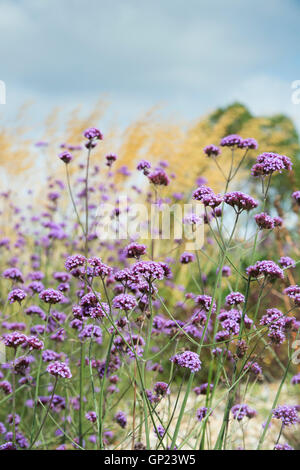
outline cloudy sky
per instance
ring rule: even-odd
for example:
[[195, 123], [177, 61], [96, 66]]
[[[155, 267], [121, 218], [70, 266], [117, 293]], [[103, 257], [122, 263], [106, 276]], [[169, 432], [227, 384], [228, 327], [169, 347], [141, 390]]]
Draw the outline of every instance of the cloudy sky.
[[6, 119], [24, 102], [32, 99], [36, 102], [29, 115], [33, 122], [40, 119], [54, 106], [71, 107], [82, 103], [87, 109], [104, 93], [109, 100], [113, 114], [123, 125], [153, 105], [162, 104], [169, 115], [191, 120], [208, 111], [236, 100], [244, 102], [254, 114], [284, 112], [292, 116], [300, 130], [300, 105], [291, 104], [291, 83], [300, 78], [299, 34], [300, 0], [273, 0], [269, 3], [258, 0], [13, 0], [0, 0], [0, 38], [1, 58], [0, 79], [5, 81], [7, 89], [7, 105], [0, 110]]

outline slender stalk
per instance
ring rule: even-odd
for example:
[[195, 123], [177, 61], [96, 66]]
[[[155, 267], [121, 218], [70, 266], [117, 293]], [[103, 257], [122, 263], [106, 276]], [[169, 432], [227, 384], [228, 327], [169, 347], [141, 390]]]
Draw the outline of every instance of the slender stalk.
[[17, 352], [17, 349], [14, 350], [14, 355], [12, 369], [12, 398], [13, 404], [12, 402], [13, 420], [13, 443], [15, 447], [16, 445], [16, 389], [15, 370], [15, 364]]
[[70, 177], [69, 173], [68, 164], [66, 164], [65, 167], [66, 167], [66, 171], [67, 183], [70, 197], [72, 202], [73, 208], [77, 218], [77, 220], [82, 230], [83, 234], [85, 234], [85, 230], [80, 218], [77, 208], [74, 198], [70, 182]]
[[39, 429], [37, 433], [30, 446], [30, 450], [33, 447], [37, 440], [46, 422], [53, 400], [54, 395], [58, 380], [58, 377], [56, 377], [51, 396], [46, 412]]
[[[39, 359], [37, 372], [35, 388], [34, 406], [33, 419], [31, 427], [31, 437], [30, 441], [32, 444], [33, 435], [34, 435], [36, 419], [37, 415], [37, 410], [39, 391], [40, 380], [42, 363], [42, 350], [41, 350], [39, 355]], [[45, 347], [45, 345], [47, 328], [51, 311], [51, 304], [49, 304], [46, 321], [45, 328], [43, 333], [43, 337], [42, 339]]]

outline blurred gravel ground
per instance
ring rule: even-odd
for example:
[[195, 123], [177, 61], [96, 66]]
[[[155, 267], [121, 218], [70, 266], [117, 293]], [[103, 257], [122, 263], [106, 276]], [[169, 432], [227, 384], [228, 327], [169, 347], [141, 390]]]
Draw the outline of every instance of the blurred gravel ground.
[[[247, 418], [240, 423], [234, 420], [230, 419], [230, 424], [227, 443], [227, 449], [232, 450], [246, 449], [247, 450], [256, 450], [260, 436], [263, 430], [263, 424], [267, 419], [273, 404], [279, 385], [278, 383], [271, 384], [263, 383], [261, 384], [256, 384], [248, 389], [247, 399], [244, 402], [257, 411], [257, 416], [249, 421]], [[178, 439], [177, 445], [186, 441], [182, 448], [187, 450], [195, 448], [197, 431], [201, 425], [197, 420], [195, 416], [196, 409], [205, 405], [205, 396], [196, 397], [193, 393], [188, 400]], [[216, 395], [214, 403], [220, 402], [214, 411], [207, 427], [207, 432], [205, 449], [213, 449], [220, 429], [223, 417], [225, 404], [224, 391], [221, 391]], [[287, 404], [293, 405], [300, 404], [300, 387], [288, 385], [284, 385], [279, 400], [278, 405]], [[300, 447], [300, 424], [290, 428], [283, 432], [280, 440], [280, 444], [287, 443], [299, 451]], [[266, 450], [272, 450], [277, 440], [280, 429], [280, 423], [276, 420], [272, 419], [262, 448]], [[158, 406], [157, 411], [163, 423], [166, 424], [168, 420], [168, 398]], [[151, 445], [152, 449], [156, 449], [158, 441], [153, 431], [153, 425], [149, 419], [151, 434]], [[176, 417], [178, 416], [181, 402], [179, 402], [172, 425], [169, 429], [169, 435], [172, 436], [176, 423]], [[120, 449], [131, 449], [131, 442], [129, 439], [120, 444]], [[128, 407], [128, 422], [129, 430], [132, 425], [131, 412], [131, 406]], [[177, 396], [172, 394], [170, 397], [171, 408], [174, 406]], [[160, 421], [156, 418], [156, 426]], [[145, 444], [145, 438], [141, 439]], [[167, 444], [170, 445], [170, 438]]]

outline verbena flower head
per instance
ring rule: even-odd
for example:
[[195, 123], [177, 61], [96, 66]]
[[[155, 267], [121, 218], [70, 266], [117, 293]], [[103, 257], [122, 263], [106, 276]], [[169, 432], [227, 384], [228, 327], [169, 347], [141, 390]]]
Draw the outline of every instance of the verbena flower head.
[[281, 420], [283, 426], [288, 427], [297, 424], [299, 421], [298, 412], [295, 406], [286, 405], [282, 405], [273, 410], [273, 417], [276, 419]]
[[274, 223], [274, 227], [282, 227], [283, 225], [283, 219], [281, 217], [275, 216], [273, 219]]
[[59, 361], [55, 361], [47, 366], [47, 372], [52, 375], [56, 377], [66, 378], [68, 379], [72, 377], [71, 371], [70, 370], [68, 366], [64, 363]]
[[4, 393], [4, 394], [8, 395], [12, 393], [12, 387], [10, 383], [11, 382], [5, 381], [0, 381], [0, 391], [1, 389]]
[[142, 171], [147, 174], [149, 173], [149, 168], [150, 170], [151, 166], [150, 162], [145, 160], [141, 160], [138, 164], [137, 166], [137, 170], [140, 171]]
[[16, 446], [12, 443], [14, 442], [9, 441], [1, 445], [0, 446], [0, 450], [17, 450]]
[[86, 261], [86, 259], [83, 255], [79, 254], [68, 256], [65, 262], [65, 267], [68, 271], [72, 271], [72, 270], [85, 265]]
[[167, 383], [163, 382], [156, 382], [153, 389], [156, 394], [156, 395], [161, 396], [169, 395], [170, 393], [170, 389]]
[[91, 422], [94, 423], [97, 421], [97, 416], [95, 412], [94, 411], [90, 411], [86, 413], [85, 416], [86, 419]]
[[276, 444], [274, 448], [274, 450], [283, 450], [290, 451], [294, 450], [294, 448], [288, 444], [286, 443], [284, 444]]
[[239, 135], [235, 134], [231, 134], [221, 139], [220, 144], [220, 146], [227, 147], [235, 147], [240, 145], [243, 140]]
[[300, 204], [300, 192], [299, 190], [294, 192], [293, 191], [292, 197], [296, 202], [299, 206]]
[[58, 353], [52, 350], [44, 350], [42, 354], [42, 358], [43, 362], [52, 362], [61, 358], [61, 354]]
[[65, 163], [68, 164], [72, 161], [73, 157], [73, 156], [70, 152], [66, 151], [63, 152], [59, 154], [59, 158]]
[[251, 174], [256, 177], [262, 177], [273, 174], [273, 173], [277, 172], [281, 173], [284, 169], [289, 171], [292, 170], [292, 163], [290, 159], [286, 156], [270, 152], [265, 152], [258, 156], [256, 162], [252, 167]]
[[180, 259], [180, 263], [184, 264], [188, 264], [194, 261], [195, 259], [195, 257], [193, 253], [185, 252], [181, 254]]
[[[202, 395], [206, 395], [207, 393], [208, 387], [208, 383], [204, 383], [199, 386], [198, 386], [193, 389], [194, 392], [197, 396]], [[212, 384], [210, 384], [209, 389], [211, 392], [213, 389], [214, 385]]]
[[248, 370], [254, 374], [254, 375], [258, 375], [262, 374], [262, 369], [257, 362], [252, 362], [250, 361], [245, 365], [244, 370]]
[[164, 437], [165, 431], [164, 427], [160, 424], [159, 423], [156, 427], [156, 430], [154, 427], [154, 433], [158, 436], [156, 437], [161, 437], [162, 439], [163, 435]]
[[239, 148], [244, 149], [256, 149], [258, 148], [258, 144], [256, 140], [253, 138], [245, 138], [247, 139], [242, 139], [242, 140], [238, 145]]
[[284, 294], [288, 295], [288, 296], [294, 300], [296, 297], [296, 296], [300, 294], [300, 286], [296, 285], [292, 285], [284, 289]]
[[239, 292], [233, 292], [229, 294], [228, 294], [225, 300], [226, 304], [227, 305], [229, 306], [242, 304], [245, 302], [245, 298], [244, 295]]
[[208, 414], [208, 412], [210, 417], [212, 415], [211, 410], [211, 408], [206, 407], [202, 407], [196, 410], [196, 416], [199, 422], [201, 422]]
[[165, 276], [165, 272], [161, 264], [153, 261], [138, 261], [138, 262], [134, 264], [132, 268], [132, 272], [135, 276], [143, 278], [147, 280], [148, 281], [158, 280], [162, 280]]
[[292, 385], [296, 385], [300, 384], [300, 373], [298, 373], [298, 374], [292, 377], [291, 382]]
[[27, 296], [26, 292], [21, 289], [16, 288], [9, 292], [8, 296], [8, 300], [10, 304], [14, 303], [15, 302], [21, 303]]
[[100, 130], [92, 127], [85, 130], [84, 134], [83, 134], [86, 139], [91, 140], [103, 140], [103, 136]]
[[27, 345], [28, 345], [30, 349], [38, 350], [42, 350], [44, 347], [44, 342], [39, 339], [35, 337], [32, 336], [27, 338]]
[[264, 261], [257, 261], [254, 266], [250, 266], [246, 269], [246, 273], [251, 277], [259, 277], [260, 275], [264, 275], [264, 276], [269, 278], [270, 279], [283, 279], [284, 275], [283, 271], [275, 262], [267, 260], [262, 260]]
[[219, 148], [216, 146], [211, 144], [205, 147], [204, 146], [203, 152], [209, 157], [214, 156], [212, 157], [217, 157], [221, 152]]
[[127, 294], [121, 294], [119, 295], [113, 299], [112, 303], [114, 308], [119, 309], [125, 310], [126, 311], [133, 310], [137, 305], [137, 301], [133, 295]]
[[208, 312], [211, 310], [212, 313], [215, 313], [216, 309], [216, 303], [210, 296], [206, 295], [199, 295], [194, 298], [195, 303], [201, 307], [207, 312]]
[[121, 411], [119, 411], [115, 414], [114, 419], [118, 424], [119, 424], [121, 428], [125, 428], [127, 423], [127, 417], [125, 413]]
[[296, 267], [296, 261], [291, 258], [287, 256], [282, 256], [279, 260], [279, 265], [283, 268], [292, 268]]
[[14, 282], [18, 282], [22, 283], [25, 281], [21, 272], [18, 268], [13, 267], [5, 270], [2, 275], [4, 278], [12, 280]]
[[139, 259], [142, 256], [146, 254], [146, 246], [142, 244], [139, 244], [135, 242], [131, 242], [125, 249], [125, 253], [127, 258], [135, 258]]
[[162, 169], [156, 169], [148, 174], [148, 177], [151, 183], [158, 186], [168, 186], [170, 182], [170, 180], [168, 176], [164, 170]]
[[205, 207], [210, 207], [214, 209], [220, 205], [223, 201], [223, 197], [219, 194], [209, 193], [208, 194], [204, 194], [201, 198], [201, 202], [203, 203]]
[[42, 291], [39, 295], [40, 299], [44, 301], [45, 303], [54, 304], [62, 302], [63, 298], [64, 298], [61, 292], [51, 288], [50, 288]]
[[213, 190], [210, 188], [204, 185], [200, 185], [193, 193], [192, 198], [199, 201], [203, 201], [202, 200], [205, 195], [214, 194]]
[[24, 335], [24, 334], [17, 332], [13, 332], [15, 333], [12, 333], [5, 335], [4, 339], [4, 343], [6, 347], [12, 347], [16, 349], [18, 347], [26, 344], [27, 342], [27, 336]]
[[233, 191], [235, 192], [230, 192], [225, 194], [223, 198], [225, 203], [231, 206], [238, 212], [240, 212], [244, 210], [249, 211], [257, 207], [258, 205], [257, 201], [256, 201], [250, 196], [240, 191]]
[[262, 213], [255, 215], [255, 221], [259, 228], [262, 229], [273, 229], [274, 227], [274, 219], [269, 215], [265, 213]]
[[106, 165], [109, 167], [113, 166], [112, 165], [117, 159], [118, 158], [117, 155], [113, 154], [109, 154], [105, 156], [106, 161]]
[[93, 270], [92, 269], [93, 276], [99, 277], [103, 278], [109, 276], [112, 272], [112, 268], [102, 262], [100, 258], [94, 257], [89, 259], [88, 258], [88, 263], [92, 266]]
[[243, 404], [237, 404], [232, 407], [231, 411], [235, 420], [240, 421], [245, 417], [249, 418], [250, 419], [256, 416], [257, 414], [256, 410], [253, 409], [248, 406], [249, 405]]
[[27, 287], [34, 293], [40, 293], [43, 289], [44, 291], [44, 286], [42, 282], [36, 281], [32, 281], [34, 282], [29, 283]]
[[184, 351], [186, 352], [176, 354], [176, 355], [171, 358], [170, 360], [180, 367], [190, 369], [190, 371], [194, 373], [200, 370], [201, 368], [201, 362], [198, 354], [194, 352], [188, 351]]
[[[222, 276], [225, 277], [230, 277], [231, 275], [231, 270], [230, 266], [224, 265], [222, 268]], [[219, 268], [217, 268], [216, 273], [220, 272], [219, 271]]]

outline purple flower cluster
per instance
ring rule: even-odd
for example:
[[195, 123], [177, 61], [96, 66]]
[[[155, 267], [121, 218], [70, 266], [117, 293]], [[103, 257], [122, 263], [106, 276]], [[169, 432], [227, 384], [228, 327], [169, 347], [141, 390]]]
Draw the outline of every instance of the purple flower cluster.
[[262, 369], [257, 362], [249, 362], [245, 365], [244, 370], [248, 370], [253, 373], [253, 374], [257, 376], [262, 374]]
[[262, 316], [261, 321], [260, 319], [260, 324], [268, 327], [268, 332], [269, 330], [268, 337], [271, 339], [272, 343], [279, 344], [283, 343], [285, 339], [285, 329], [288, 324], [287, 321], [287, 317], [285, 317], [281, 311], [275, 308], [267, 309], [266, 314]]
[[225, 147], [238, 147], [242, 142], [242, 137], [236, 134], [231, 134], [227, 136], [222, 138], [220, 142], [220, 146]]
[[127, 423], [127, 417], [125, 413], [121, 411], [119, 411], [115, 414], [114, 419], [118, 424], [119, 424], [121, 428], [125, 428]]
[[163, 397], [163, 396], [171, 394], [170, 393], [170, 389], [167, 383], [163, 382], [156, 382], [153, 389], [156, 395], [159, 396]]
[[287, 156], [281, 155], [275, 153], [265, 152], [258, 156], [256, 162], [252, 167], [251, 174], [256, 177], [263, 177], [269, 175], [271, 175], [276, 172], [280, 173], [284, 170], [292, 171], [292, 162]]
[[196, 414], [197, 420], [200, 422], [209, 414], [210, 417], [212, 415], [211, 410], [211, 408], [204, 407], [200, 407], [202, 408], [197, 409]]
[[86, 262], [86, 258], [83, 255], [79, 254], [74, 254], [76, 255], [72, 255], [66, 258], [65, 264], [65, 268], [70, 272], [76, 268], [84, 266]]
[[17, 302], [21, 304], [21, 302], [25, 299], [27, 295], [26, 292], [21, 289], [17, 288], [9, 292], [8, 296], [8, 300], [10, 304]]
[[273, 229], [275, 226], [274, 218], [265, 213], [259, 213], [261, 214], [256, 214], [254, 218], [257, 225], [260, 229]]
[[102, 262], [100, 258], [94, 257], [89, 259], [88, 258], [88, 262], [92, 267], [92, 273], [89, 274], [91, 274], [95, 277], [101, 277], [102, 279], [108, 276], [112, 273], [112, 269], [109, 266]]
[[139, 278], [143, 278], [150, 282], [154, 280], [161, 280], [165, 277], [166, 273], [163, 265], [160, 263], [152, 261], [139, 261], [133, 265], [132, 270], [133, 275], [138, 277]]
[[184, 351], [186, 352], [176, 354], [176, 355], [171, 358], [170, 360], [180, 367], [190, 369], [190, 371], [194, 373], [199, 371], [201, 368], [201, 362], [198, 354], [190, 351]]
[[63, 378], [68, 379], [72, 377], [71, 371], [70, 370], [68, 366], [64, 363], [59, 361], [55, 361], [47, 366], [47, 372], [52, 375], [58, 378], [60, 377]]
[[294, 260], [288, 256], [282, 256], [279, 260], [278, 262], [281, 267], [284, 268], [295, 268], [296, 266], [295, 260]]
[[240, 191], [233, 191], [235, 192], [230, 192], [225, 194], [223, 198], [225, 203], [231, 206], [239, 213], [243, 211], [244, 210], [249, 211], [257, 207], [258, 205], [257, 201], [256, 201], [250, 196]]
[[292, 377], [291, 382], [292, 385], [296, 385], [300, 384], [300, 373], [298, 373], [298, 374]]
[[54, 304], [62, 302], [64, 297], [63, 296], [61, 292], [53, 289], [51, 288], [50, 288], [42, 291], [39, 296], [41, 300], [43, 300], [45, 303]]
[[110, 168], [117, 159], [118, 158], [117, 155], [113, 154], [109, 154], [105, 156], [106, 161], [106, 165]]
[[150, 182], [156, 186], [168, 186], [170, 182], [170, 180], [168, 176], [164, 170], [162, 169], [156, 169], [148, 174], [148, 178]]
[[121, 309], [127, 311], [132, 310], [137, 306], [137, 302], [134, 296], [129, 294], [120, 294], [114, 298], [112, 303], [114, 308], [119, 309]]
[[103, 140], [103, 136], [100, 130], [96, 128], [93, 127], [91, 128], [86, 129], [84, 133], [84, 137], [89, 140]]
[[233, 292], [229, 294], [226, 297], [225, 301], [227, 306], [238, 305], [243, 304], [245, 302], [245, 298], [244, 295], [239, 292]]
[[238, 148], [243, 149], [257, 149], [258, 145], [257, 141], [253, 138], [248, 138], [244, 139], [240, 136], [236, 134], [231, 134], [221, 139], [220, 145], [224, 147]]
[[273, 417], [281, 421], [283, 426], [288, 427], [297, 424], [299, 421], [298, 412], [295, 406], [286, 405], [282, 405], [273, 410]]
[[194, 261], [195, 259], [195, 257], [193, 253], [192, 253], [185, 252], [180, 255], [180, 263], [183, 264], [188, 264]]
[[300, 204], [300, 191], [299, 190], [292, 193], [292, 197], [296, 202], [299, 206]]
[[221, 153], [220, 149], [216, 146], [212, 144], [205, 147], [204, 146], [203, 152], [209, 157], [217, 157]]
[[210, 296], [206, 295], [199, 295], [194, 298], [195, 303], [201, 307], [207, 312], [208, 312], [211, 310], [212, 313], [215, 313], [216, 309], [216, 302]]
[[142, 171], [145, 173], [143, 174], [148, 174], [151, 167], [151, 165], [149, 161], [145, 160], [142, 160], [138, 163], [137, 168], [138, 171]]
[[256, 410], [255, 410], [251, 408], [246, 404], [237, 404], [232, 407], [231, 411], [235, 420], [240, 421], [245, 417], [250, 418], [248, 419], [254, 418], [257, 414]]
[[14, 282], [18, 282], [22, 283], [25, 281], [21, 272], [18, 268], [13, 267], [5, 270], [2, 275], [3, 275], [4, 278], [12, 280]]
[[289, 451], [294, 450], [294, 448], [288, 444], [286, 443], [284, 444], [276, 444], [274, 448], [274, 450], [284, 450]]
[[259, 277], [260, 275], [264, 275], [264, 276], [269, 278], [270, 279], [282, 279], [284, 278], [284, 274], [282, 269], [274, 262], [269, 260], [264, 260], [262, 261], [257, 261], [254, 266], [250, 266], [246, 269], [246, 273], [251, 277]]
[[5, 335], [4, 339], [4, 343], [6, 347], [11, 347], [16, 348], [19, 346], [21, 346], [27, 343], [27, 336], [23, 334], [18, 332], [16, 332], [9, 334]]
[[63, 152], [59, 154], [59, 158], [66, 164], [68, 164], [73, 160], [73, 156], [70, 152], [66, 151]]
[[127, 258], [135, 258], [139, 259], [142, 256], [146, 254], [146, 246], [142, 244], [139, 244], [135, 242], [133, 242], [127, 246], [125, 250], [125, 255], [126, 253]]

